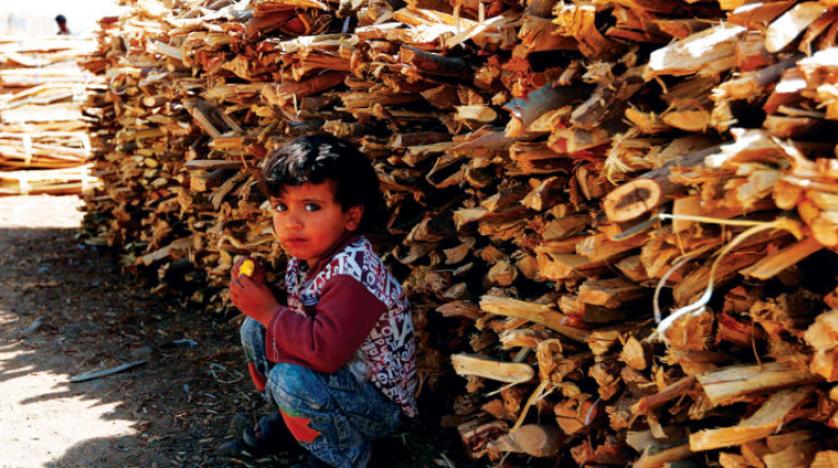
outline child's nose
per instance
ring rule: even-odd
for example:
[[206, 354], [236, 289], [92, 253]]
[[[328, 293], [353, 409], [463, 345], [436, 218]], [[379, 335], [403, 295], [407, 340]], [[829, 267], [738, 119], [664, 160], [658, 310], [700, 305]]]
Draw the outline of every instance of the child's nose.
[[303, 217], [298, 213], [291, 211], [286, 218], [287, 228], [296, 230], [301, 229], [304, 225]]

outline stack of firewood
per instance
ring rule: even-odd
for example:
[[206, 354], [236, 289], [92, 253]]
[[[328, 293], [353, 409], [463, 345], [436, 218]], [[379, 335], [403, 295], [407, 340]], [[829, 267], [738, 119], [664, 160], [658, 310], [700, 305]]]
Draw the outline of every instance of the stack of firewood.
[[227, 306], [226, 278], [235, 255], [254, 255], [279, 268], [283, 259], [272, 237], [267, 203], [257, 189], [259, 163], [268, 152], [293, 136], [324, 131], [354, 141], [375, 163], [391, 211], [385, 235], [375, 237], [409, 292], [420, 334], [422, 383], [431, 384], [448, 362], [467, 384], [443, 424], [456, 425], [470, 454], [498, 459], [509, 453], [573, 460], [576, 464], [657, 466], [684, 460], [733, 466], [833, 466], [838, 418], [838, 275], [834, 254], [838, 241], [838, 194], [835, 133], [838, 128], [838, 9], [833, 2], [561, 2], [533, 0], [527, 2], [412, 0], [404, 8], [376, 0], [337, 3], [318, 0], [141, 1], [124, 17], [103, 20], [98, 50], [85, 59], [85, 67], [105, 77], [109, 86], [89, 95], [85, 113], [96, 117], [96, 173], [106, 184], [87, 199], [90, 241], [122, 248], [126, 265], [151, 274], [161, 290], [178, 290], [203, 308]]
[[96, 50], [96, 41], [92, 38], [73, 38], [65, 36], [40, 38], [0, 38], [0, 195], [48, 193], [58, 194], [77, 193], [91, 190], [96, 183], [85, 164], [92, 154], [91, 144], [81, 107], [89, 90], [101, 85], [101, 78], [81, 68], [76, 62], [79, 57]]

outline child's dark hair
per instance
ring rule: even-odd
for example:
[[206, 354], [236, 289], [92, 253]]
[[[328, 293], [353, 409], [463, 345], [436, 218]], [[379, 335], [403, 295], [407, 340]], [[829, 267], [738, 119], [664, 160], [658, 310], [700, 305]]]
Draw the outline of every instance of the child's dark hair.
[[275, 197], [280, 195], [286, 186], [297, 186], [307, 183], [318, 184], [330, 180], [335, 182], [335, 200], [340, 203], [344, 210], [359, 205], [364, 209], [363, 217], [356, 232], [363, 233], [380, 227], [383, 221], [385, 209], [378, 178], [368, 158], [347, 142], [326, 133], [295, 138], [269, 154], [263, 166], [263, 187], [267, 195]]

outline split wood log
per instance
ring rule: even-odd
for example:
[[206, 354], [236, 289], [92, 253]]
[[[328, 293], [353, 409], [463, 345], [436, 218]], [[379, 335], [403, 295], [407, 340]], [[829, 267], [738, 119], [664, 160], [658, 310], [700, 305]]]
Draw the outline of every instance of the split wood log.
[[535, 375], [534, 371], [531, 366], [521, 363], [511, 363], [495, 361], [475, 356], [471, 356], [460, 354], [451, 356], [452, 364], [456, 373], [463, 376], [476, 376], [502, 382], [513, 383], [521, 383], [530, 381]]
[[754, 414], [740, 422], [737, 426], [700, 431], [690, 435], [690, 450], [696, 452], [738, 445], [763, 438], [771, 434], [782, 424], [791, 411], [805, 400], [813, 392], [813, 387], [807, 386], [802, 388], [782, 390], [772, 394], [766, 401]]
[[480, 307], [483, 311], [498, 315], [519, 318], [543, 325], [575, 341], [584, 342], [588, 335], [586, 330], [568, 325], [574, 322], [552, 308], [539, 304], [529, 303], [515, 299], [492, 296], [481, 296]]
[[660, 168], [648, 172], [628, 183], [622, 185], [610, 192], [603, 200], [603, 209], [610, 222], [624, 222], [632, 220], [650, 212], [685, 188], [672, 182], [670, 176], [672, 169], [676, 167], [692, 167], [702, 163], [706, 157], [716, 152], [718, 148], [714, 147], [692, 153], [681, 160], [672, 161]]
[[739, 398], [755, 392], [762, 392], [784, 387], [805, 385], [818, 382], [821, 378], [804, 370], [800, 370], [786, 364], [775, 362], [759, 365], [737, 365], [731, 366], [697, 376], [698, 381], [709, 400], [714, 405], [721, 405], [729, 403]]
[[531, 456], [543, 458], [546, 457], [554, 457], [559, 452], [563, 438], [559, 432], [555, 427], [542, 425], [529, 424], [524, 425], [489, 443], [488, 450], [506, 453], [523, 453]]
[[811, 465], [809, 466], [812, 468], [829, 468], [833, 467], [838, 466], [838, 451], [834, 450], [826, 450], [824, 451], [820, 451], [816, 453]]
[[636, 468], [649, 468], [661, 466], [665, 466], [670, 463], [688, 459], [692, 454], [689, 444], [672, 445], [654, 444], [645, 448], [641, 456], [633, 465]]

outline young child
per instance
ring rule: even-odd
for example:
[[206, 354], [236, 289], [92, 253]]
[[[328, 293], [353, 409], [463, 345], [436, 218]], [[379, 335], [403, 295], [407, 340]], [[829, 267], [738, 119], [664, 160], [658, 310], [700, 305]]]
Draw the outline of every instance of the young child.
[[[278, 406], [278, 414], [298, 442], [308, 450], [311, 466], [364, 467], [370, 459], [371, 441], [394, 432], [402, 414], [416, 416], [416, 375], [413, 325], [408, 304], [400, 284], [387, 270], [363, 233], [381, 219], [383, 203], [376, 174], [367, 158], [344, 141], [327, 135], [299, 137], [272, 153], [263, 165], [264, 186], [270, 197], [276, 238], [290, 258], [286, 273], [287, 305], [281, 304], [266, 285], [264, 271], [258, 265], [250, 277], [239, 273], [240, 261], [233, 267], [230, 290], [233, 304], [247, 316], [240, 329], [248, 368], [256, 387]], [[264, 417], [253, 431], [245, 433], [245, 443], [255, 450], [270, 450], [277, 440], [277, 414]]]

